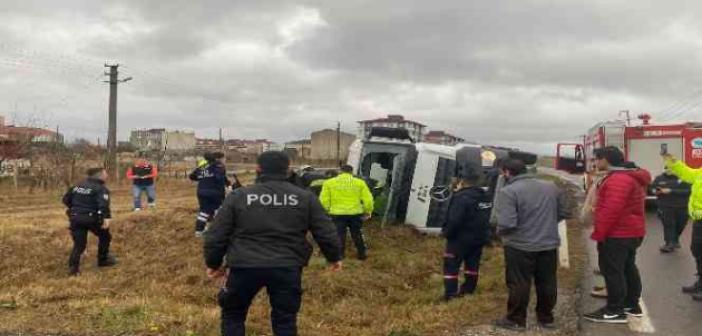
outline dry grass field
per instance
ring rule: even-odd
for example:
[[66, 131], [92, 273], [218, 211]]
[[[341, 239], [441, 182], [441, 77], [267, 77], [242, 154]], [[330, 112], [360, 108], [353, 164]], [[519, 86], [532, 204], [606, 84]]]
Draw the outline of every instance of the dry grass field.
[[[91, 235], [80, 278], [67, 277], [66, 261], [71, 245], [59, 193], [28, 196], [0, 194], [0, 303], [0, 333], [79, 335], [218, 335], [219, 313], [215, 299], [219, 286], [208, 280], [204, 274], [200, 240], [193, 236], [193, 224], [196, 205], [193, 186], [182, 181], [159, 186], [158, 210], [132, 213], [127, 188], [114, 189], [113, 253], [120, 259], [120, 266], [110, 269], [98, 269], [95, 264], [96, 243]], [[441, 258], [443, 240], [418, 234], [406, 227], [389, 227], [381, 231], [376, 224], [368, 224], [367, 231], [370, 247], [370, 259], [363, 263], [349, 259], [341, 273], [329, 273], [321, 257], [315, 256], [305, 272], [303, 306], [299, 321], [300, 335], [324, 336], [335, 335], [388, 335], [399, 336], [422, 335], [454, 335], [465, 327], [488, 323], [503, 312], [506, 300], [503, 276], [503, 261], [500, 248], [489, 248], [485, 251], [478, 293], [474, 296], [446, 304], [437, 302], [442, 291]], [[249, 315], [248, 327], [251, 335], [270, 335], [268, 304], [265, 295], [259, 295]], [[564, 275], [568, 286], [575, 286], [576, 276]]]

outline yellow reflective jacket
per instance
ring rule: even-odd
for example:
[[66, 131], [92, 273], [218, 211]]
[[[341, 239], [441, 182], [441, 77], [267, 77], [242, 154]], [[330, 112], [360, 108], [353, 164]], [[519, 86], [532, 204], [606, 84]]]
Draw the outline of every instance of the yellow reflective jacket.
[[670, 169], [673, 174], [682, 180], [682, 181], [692, 185], [692, 190], [688, 205], [689, 216], [694, 220], [702, 220], [702, 169], [696, 169], [688, 167], [682, 160], [666, 160], [666, 167]]
[[348, 173], [343, 173], [338, 176], [324, 182], [320, 196], [320, 201], [325, 210], [331, 215], [352, 215], [371, 214], [373, 210], [373, 197], [366, 183], [361, 179], [355, 177]]

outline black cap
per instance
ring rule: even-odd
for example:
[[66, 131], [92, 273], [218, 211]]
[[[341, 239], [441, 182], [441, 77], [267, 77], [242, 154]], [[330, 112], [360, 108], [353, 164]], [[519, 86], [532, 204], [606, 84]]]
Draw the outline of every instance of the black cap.
[[286, 175], [288, 171], [290, 163], [289, 157], [283, 152], [277, 151], [269, 151], [261, 154], [258, 158], [257, 162], [259, 166], [260, 170], [262, 174], [271, 175]]

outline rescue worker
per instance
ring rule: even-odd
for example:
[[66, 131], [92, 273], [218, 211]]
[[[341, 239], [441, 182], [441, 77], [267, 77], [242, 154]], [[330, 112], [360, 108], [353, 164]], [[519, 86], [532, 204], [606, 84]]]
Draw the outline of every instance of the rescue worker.
[[599, 269], [605, 279], [607, 294], [607, 305], [583, 316], [588, 321], [602, 323], [628, 323], [628, 316], [641, 317], [644, 313], [639, 303], [642, 292], [642, 283], [636, 260], [637, 251], [646, 235], [645, 220], [645, 206], [646, 192], [651, 180], [651, 174], [643, 169], [636, 168], [635, 164], [626, 162], [622, 151], [616, 147], [610, 146], [594, 150], [595, 161], [598, 170], [607, 173], [598, 184], [594, 212], [594, 228], [590, 238], [597, 242]]
[[676, 176], [684, 182], [692, 185], [688, 208], [688, 213], [693, 222], [691, 241], [691, 251], [695, 259], [698, 280], [692, 285], [683, 287], [681, 291], [692, 295], [693, 299], [697, 301], [702, 301], [702, 169], [695, 169], [691, 168], [682, 161], [669, 154], [665, 154], [663, 157], [666, 163], [666, 167]]
[[300, 175], [292, 169], [289, 169], [287, 174], [287, 178], [286, 180], [290, 183], [303, 189], [307, 187], [304, 183]]
[[346, 238], [347, 231], [350, 231], [353, 240], [357, 251], [357, 258], [360, 260], [367, 260], [367, 249], [364, 240], [362, 229], [363, 222], [370, 219], [374, 208], [374, 202], [373, 197], [366, 183], [361, 179], [357, 178], [352, 175], [353, 167], [349, 165], [345, 165], [340, 168], [340, 172], [338, 176], [324, 182], [319, 198], [323, 207], [332, 218], [336, 225], [341, 247], [341, 257], [344, 258]]
[[[226, 336], [244, 336], [246, 315], [253, 299], [262, 288], [266, 287], [272, 308], [271, 317], [274, 336], [297, 335], [296, 319], [301, 305], [302, 285], [302, 268], [306, 266], [312, 253], [312, 247], [307, 238], [307, 232], [311, 233], [334, 272], [341, 270], [339, 242], [332, 223], [314, 194], [286, 182], [289, 163], [288, 157], [282, 152], [270, 151], [262, 154], [258, 159], [260, 175], [255, 185], [238, 189], [228, 195], [219, 211], [211, 228], [204, 235], [204, 253], [208, 277], [215, 279], [227, 276], [226, 285], [220, 292], [218, 298], [222, 314], [222, 334]], [[227, 266], [222, 265], [225, 255]]]
[[689, 217], [687, 207], [691, 191], [690, 184], [683, 182], [666, 168], [662, 174], [655, 178], [650, 187], [651, 191], [657, 196], [657, 204], [660, 218], [664, 227], [664, 244], [660, 249], [661, 253], [670, 253], [681, 247], [679, 239], [687, 224]]
[[146, 193], [147, 195], [148, 206], [155, 209], [156, 203], [155, 180], [158, 175], [158, 170], [156, 166], [148, 162], [145, 158], [142, 157], [137, 160], [135, 164], [127, 170], [127, 178], [133, 182], [132, 190], [134, 201], [134, 211], [136, 212], [142, 210], [141, 194]]
[[226, 169], [224, 165], [220, 160], [224, 157], [224, 153], [218, 152], [216, 153], [206, 153], [204, 156], [206, 163], [195, 169], [189, 176], [190, 180], [198, 182], [197, 195], [199, 206], [199, 212], [196, 219], [195, 232], [196, 237], [201, 237], [206, 228], [207, 222], [214, 218], [215, 213], [222, 203], [226, 194], [226, 190], [231, 184], [226, 175]]
[[315, 180], [319, 175], [320, 174], [316, 174], [315, 168], [311, 166], [307, 165], [303, 165], [300, 170], [300, 176], [301, 182], [305, 188], [308, 188], [314, 179]]
[[[490, 226], [489, 219], [492, 206], [492, 200], [489, 194], [482, 188], [478, 186], [480, 175], [475, 172], [471, 172], [459, 179], [456, 192], [452, 196], [449, 204], [447, 217], [441, 231], [446, 240], [446, 248], [444, 254], [444, 283], [445, 293], [442, 299], [446, 301], [465, 295], [473, 294], [476, 288], [478, 280], [480, 261], [484, 245], [488, 243], [490, 238]], [[464, 284], [459, 288], [459, 275], [462, 263], [464, 267]]]
[[68, 208], [66, 212], [69, 218], [70, 224], [69, 228], [73, 242], [73, 248], [68, 262], [70, 275], [75, 276], [79, 274], [81, 257], [86, 248], [88, 230], [98, 237], [98, 251], [97, 262], [99, 267], [108, 267], [116, 265], [117, 261], [109, 252], [111, 237], [109, 230], [111, 217], [110, 202], [110, 193], [106, 186], [107, 174], [104, 168], [92, 168], [87, 171], [87, 179], [68, 190], [62, 198], [63, 204]]

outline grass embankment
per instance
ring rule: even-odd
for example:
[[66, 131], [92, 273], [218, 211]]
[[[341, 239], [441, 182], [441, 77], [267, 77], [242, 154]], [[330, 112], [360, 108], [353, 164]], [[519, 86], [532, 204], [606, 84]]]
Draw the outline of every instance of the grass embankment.
[[[67, 277], [66, 260], [71, 244], [58, 194], [4, 198], [0, 204], [0, 275], [0, 301], [17, 303], [15, 309], [0, 309], [0, 332], [21, 332], [33, 334], [110, 335], [218, 335], [219, 313], [215, 298], [218, 286], [205, 278], [200, 241], [193, 236], [193, 225], [196, 203], [192, 186], [175, 184], [159, 189], [159, 210], [130, 214], [130, 200], [127, 189], [115, 191], [116, 217], [112, 227], [114, 252], [121, 261], [119, 267], [103, 270], [95, 266], [96, 244], [92, 235], [80, 278]], [[424, 236], [402, 227], [391, 227], [381, 231], [376, 224], [369, 224], [367, 234], [370, 246], [370, 259], [363, 263], [349, 259], [342, 273], [328, 273], [321, 258], [315, 257], [305, 272], [303, 306], [298, 325], [302, 335], [451, 335], [463, 327], [487, 323], [502, 312], [506, 303], [501, 249], [486, 248], [478, 293], [474, 296], [447, 304], [436, 302], [442, 293], [441, 256], [443, 242], [439, 238]], [[259, 295], [250, 312], [248, 326], [252, 335], [270, 335], [269, 309], [265, 295]]]

